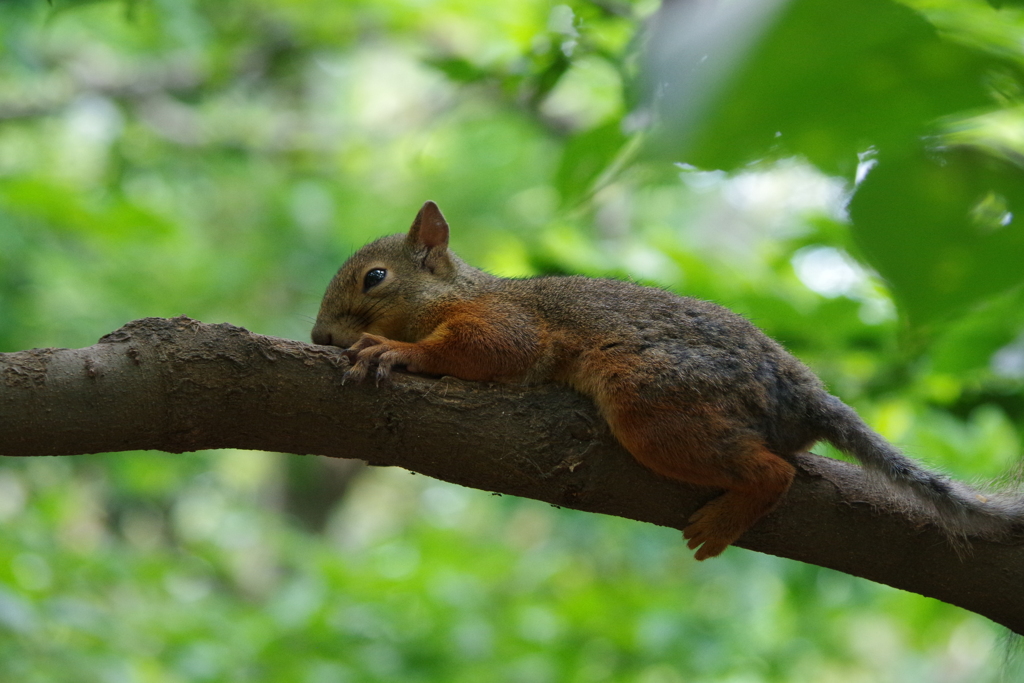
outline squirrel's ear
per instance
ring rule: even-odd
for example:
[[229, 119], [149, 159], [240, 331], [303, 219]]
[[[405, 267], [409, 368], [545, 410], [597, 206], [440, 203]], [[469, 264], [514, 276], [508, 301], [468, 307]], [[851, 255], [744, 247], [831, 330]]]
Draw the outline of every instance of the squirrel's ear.
[[419, 211], [409, 231], [407, 238], [408, 242], [415, 246], [420, 246], [430, 249], [437, 247], [447, 248], [449, 238], [449, 227], [437, 205], [432, 201], [426, 201]]

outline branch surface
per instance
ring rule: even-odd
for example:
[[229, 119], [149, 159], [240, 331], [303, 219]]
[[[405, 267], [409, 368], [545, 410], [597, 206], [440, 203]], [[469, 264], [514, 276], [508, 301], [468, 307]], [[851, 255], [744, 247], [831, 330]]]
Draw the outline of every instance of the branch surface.
[[[211, 325], [183, 318], [136, 320], [83, 349], [37, 349], [0, 355], [0, 456], [67, 455], [145, 449], [179, 452], [219, 448], [238, 448], [361, 459], [375, 465], [393, 465], [468, 487], [531, 498], [574, 509], [613, 515], [681, 529], [691, 513], [718, 492], [665, 480], [642, 468], [619, 446], [589, 400], [561, 386], [524, 387], [466, 382], [451, 378], [433, 379], [397, 373], [384, 385], [340, 383], [346, 362], [338, 349], [259, 335], [227, 324]], [[798, 478], [780, 506], [739, 540], [741, 547], [826, 567], [959, 605], [1024, 635], [1024, 546], [973, 541], [968, 555], [960, 557], [926, 515], [880, 499], [861, 469], [846, 463], [808, 454], [797, 457]]]

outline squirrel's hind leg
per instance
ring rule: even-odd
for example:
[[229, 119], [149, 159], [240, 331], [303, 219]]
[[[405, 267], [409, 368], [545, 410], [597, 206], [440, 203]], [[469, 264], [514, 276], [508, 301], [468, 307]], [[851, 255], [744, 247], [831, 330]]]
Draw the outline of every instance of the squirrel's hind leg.
[[794, 475], [794, 467], [766, 450], [757, 465], [765, 470], [761, 478], [747, 486], [735, 486], [697, 510], [688, 520], [688, 525], [682, 530], [689, 549], [696, 549], [695, 558], [701, 560], [718, 555], [741, 536], [762, 517], [773, 509], [791, 485]]
[[789, 462], [769, 451], [755, 435], [738, 435], [731, 429], [727, 418], [709, 405], [696, 404], [683, 410], [676, 406], [611, 407], [608, 420], [613, 432], [625, 448], [642, 464], [660, 474], [683, 482], [726, 490], [723, 494], [697, 510], [689, 519], [683, 534], [698, 561], [717, 556], [774, 507], [790, 487], [795, 475], [795, 468]]

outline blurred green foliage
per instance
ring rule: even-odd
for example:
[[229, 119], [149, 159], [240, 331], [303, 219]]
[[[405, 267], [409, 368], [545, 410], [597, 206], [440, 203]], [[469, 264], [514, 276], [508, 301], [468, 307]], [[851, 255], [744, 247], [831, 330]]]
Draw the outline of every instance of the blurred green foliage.
[[[677, 27], [653, 0], [469, 2], [465, 0], [0, 1], [0, 350], [87, 345], [134, 317], [185, 315], [305, 340], [325, 284], [349, 252], [372, 237], [405, 229], [423, 199], [436, 199], [452, 224], [454, 249], [471, 262], [503, 275], [571, 272], [632, 278], [729, 305], [787, 344], [888, 438], [962, 477], [997, 477], [1019, 461], [1024, 410], [1024, 316], [1019, 161], [1024, 142], [1018, 84], [1024, 13], [968, 0], [868, 1], [846, 5], [795, 0], [762, 17], [724, 17], [690, 57], [661, 42]], [[1000, 665], [997, 628], [975, 614], [828, 571], [731, 548], [722, 559], [696, 565], [675, 532], [466, 490], [388, 470], [342, 475], [324, 459], [231, 451], [185, 455], [134, 452], [0, 464], [0, 681], [518, 681], [994, 681]], [[687, 83], [681, 59], [718, 55], [710, 76]]]
[[[990, 101], [982, 79], [992, 60], [986, 55], [940, 38], [931, 24], [907, 6], [884, 0], [838, 4], [824, 0], [794, 0], [784, 3], [765, 3], [764, 17], [723, 2], [714, 13], [698, 3], [669, 3], [680, 14], [661, 25], [654, 39], [657, 51], [650, 78], [670, 79], [662, 106], [668, 123], [683, 122], [687, 126], [669, 125], [666, 129], [693, 139], [680, 140], [688, 162], [701, 167], [732, 169], [770, 154], [800, 155], [826, 172], [853, 176], [859, 155], [872, 145], [885, 152], [914, 144], [940, 117], [982, 106]], [[751, 34], [747, 40], [730, 40], [740, 29]], [[673, 35], [682, 28], [686, 33], [682, 40]], [[678, 67], [694, 63], [692, 71]], [[746, 56], [733, 54], [748, 49]]]
[[1019, 10], [996, 10], [986, 4], [964, 0], [908, 0], [907, 5], [881, 0], [837, 5], [826, 0], [794, 0], [758, 3], [756, 11], [742, 3], [669, 2], [650, 38], [649, 69], [643, 77], [651, 109], [663, 123], [646, 144], [648, 157], [681, 160], [698, 168], [736, 170], [749, 164], [797, 155], [827, 173], [866, 183], [854, 189], [850, 210], [854, 237], [865, 258], [888, 281], [914, 338], [932, 336], [936, 323], [944, 323], [1002, 293], [1021, 288], [1024, 276], [1018, 261], [1024, 253], [1024, 239], [1011, 217], [1024, 211], [1020, 121], [1023, 22]]

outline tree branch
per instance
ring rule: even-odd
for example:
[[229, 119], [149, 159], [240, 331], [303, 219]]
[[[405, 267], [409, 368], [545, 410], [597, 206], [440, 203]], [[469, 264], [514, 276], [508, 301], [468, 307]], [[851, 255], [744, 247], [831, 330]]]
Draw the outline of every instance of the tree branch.
[[[178, 452], [227, 447], [362, 459], [377, 465], [394, 465], [464, 486], [532, 498], [561, 506], [681, 528], [690, 514], [717, 493], [663, 479], [642, 468], [616, 443], [590, 401], [560, 386], [523, 387], [472, 383], [449, 378], [431, 379], [398, 373], [384, 385], [340, 383], [346, 362], [338, 349], [257, 335], [230, 325], [207, 325], [184, 317], [170, 320], [152, 318], [135, 321], [84, 349], [40, 349], [0, 355], [0, 454], [11, 456], [64, 455], [142, 449]], [[841, 462], [809, 455], [797, 457], [798, 479], [780, 506], [736, 543], [745, 548], [827, 567], [962, 606], [1024, 635], [1024, 547], [972, 541], [970, 554], [961, 558], [922, 512], [894, 512], [896, 505], [879, 499], [860, 468]]]

